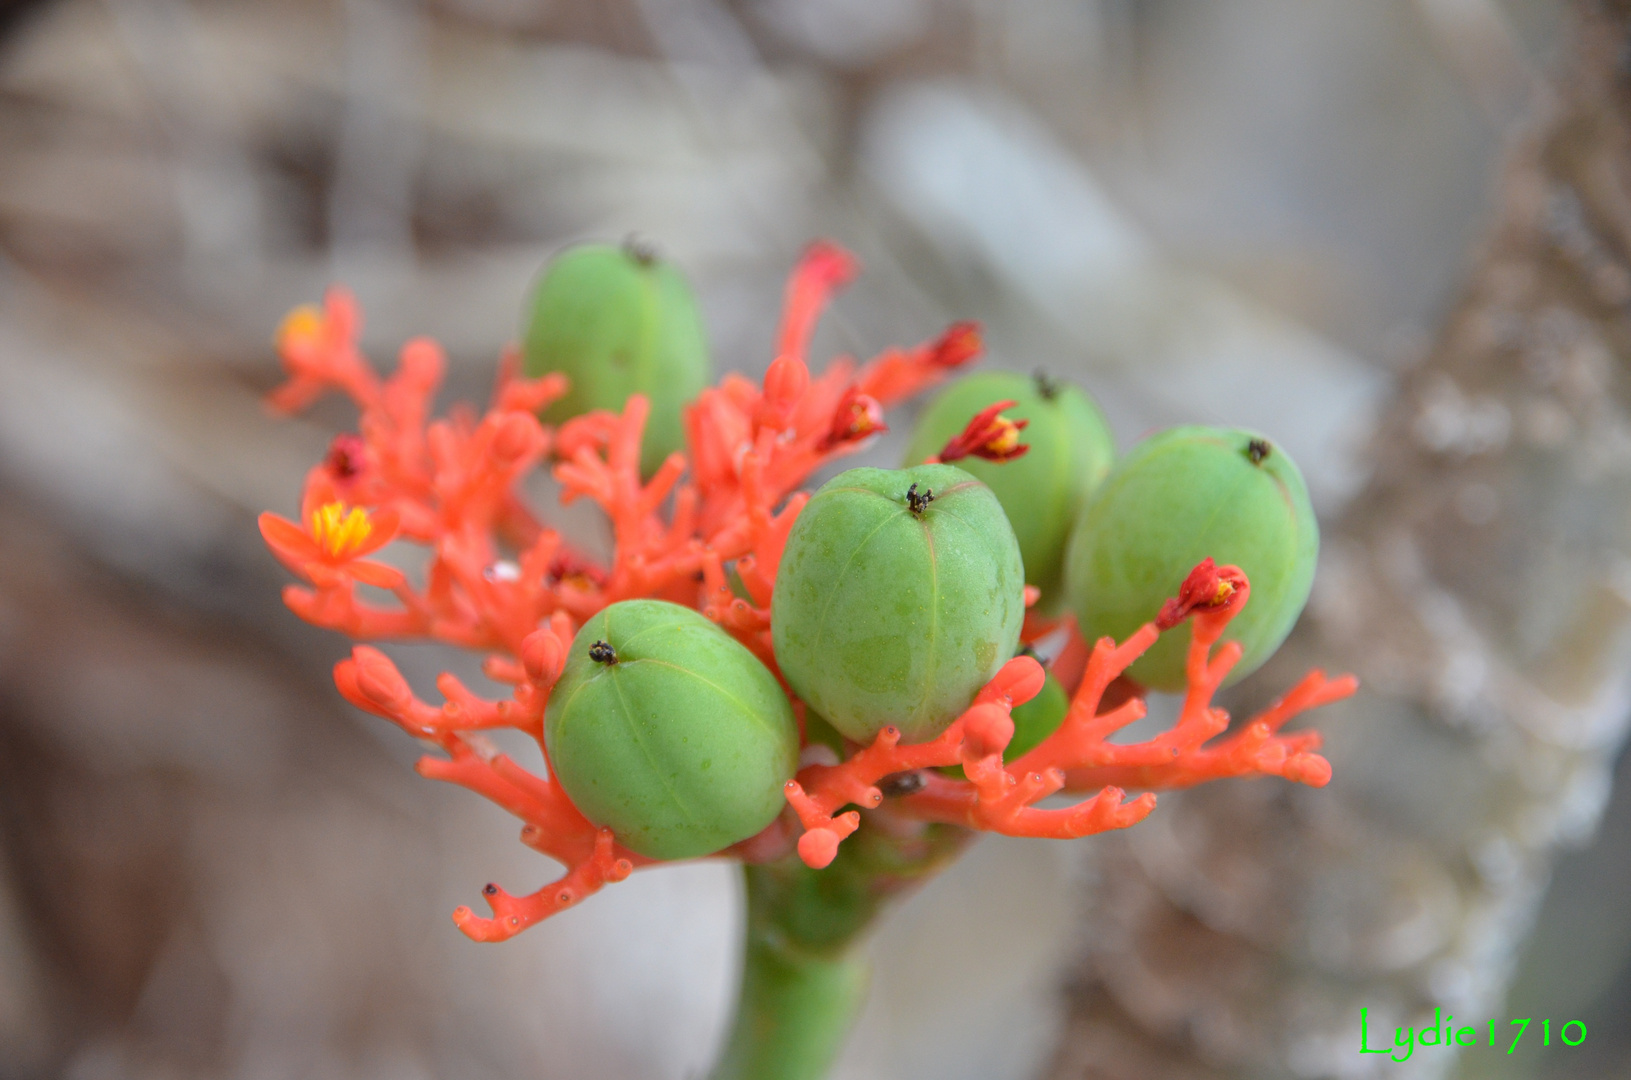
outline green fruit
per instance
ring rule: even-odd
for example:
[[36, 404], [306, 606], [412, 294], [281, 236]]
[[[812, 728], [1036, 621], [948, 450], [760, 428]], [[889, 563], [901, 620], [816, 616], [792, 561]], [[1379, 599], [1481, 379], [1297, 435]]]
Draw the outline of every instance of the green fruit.
[[815, 711], [807, 707], [805, 713], [805, 743], [812, 746], [819, 745], [826, 746], [837, 754], [840, 760], [844, 757], [846, 751], [843, 736]]
[[706, 337], [691, 290], [678, 270], [636, 246], [583, 245], [557, 255], [534, 287], [523, 342], [523, 370], [530, 378], [557, 371], [570, 377], [570, 391], [545, 411], [544, 420], [557, 424], [593, 409], [620, 411], [631, 393], [646, 394], [652, 406], [643, 437], [641, 469], [648, 478], [671, 452], [685, 448], [682, 410], [710, 381], [710, 363]]
[[800, 742], [790, 703], [773, 674], [741, 644], [697, 612], [665, 601], [640, 599], [614, 603], [588, 620], [575, 638], [545, 714], [545, 740], [552, 771], [579, 810], [594, 824], [611, 828], [621, 844], [640, 854], [659, 859], [684, 859], [708, 854], [755, 835], [774, 820], [784, 805], [783, 787], [796, 770]]
[[942, 392], [922, 414], [905, 457], [906, 464], [920, 463], [937, 454], [984, 408], [1004, 399], [1018, 402], [1001, 414], [1011, 419], [1029, 421], [1020, 438], [1031, 449], [1023, 456], [1003, 464], [971, 457], [956, 464], [992, 488], [1013, 526], [1024, 562], [1027, 583], [1041, 590], [1037, 611], [1051, 614], [1063, 607], [1062, 566], [1067, 541], [1085, 498], [1103, 480], [1113, 460], [1114, 444], [1101, 412], [1089, 396], [1076, 387], [1018, 373], [990, 371], [964, 377]]
[[1049, 673], [1041, 691], [1032, 699], [1013, 708], [1010, 715], [1014, 723], [1014, 735], [1004, 753], [1004, 762], [1016, 760], [1037, 746], [1060, 726], [1069, 708], [1070, 700], [1062, 685]]
[[[1206, 557], [1242, 568], [1252, 583], [1249, 602], [1230, 624], [1223, 639], [1239, 641], [1245, 651], [1230, 677], [1233, 682], [1261, 666], [1286, 637], [1309, 596], [1318, 548], [1318, 529], [1301, 474], [1286, 452], [1257, 434], [1242, 430], [1193, 426], [1171, 429], [1146, 439], [1121, 460], [1087, 502], [1066, 556], [1066, 583], [1084, 636], [1090, 642], [1106, 634], [1120, 641], [1144, 623], [1154, 619], [1165, 600], [1176, 595], [1187, 574]], [[1168, 633], [1129, 669], [1128, 675], [1152, 690], [1175, 691], [1185, 687], [1185, 658], [1190, 637], [1189, 623]]]
[[[1012, 709], [1010, 715], [1014, 725], [1014, 734], [1003, 754], [1003, 762], [1010, 763], [1032, 750], [1056, 730], [1064, 720], [1070, 704], [1069, 696], [1059, 682], [1049, 673], [1041, 691], [1032, 699]], [[966, 777], [961, 765], [947, 767], [941, 771], [960, 779]]]
[[772, 605], [772, 639], [782, 673], [799, 697], [845, 736], [867, 742], [886, 725], [896, 725], [908, 743], [933, 738], [967, 707], [975, 694], [1014, 653], [1023, 617], [1023, 567], [1014, 533], [991, 490], [954, 465], [928, 465], [896, 471], [862, 468], [846, 471], [824, 485], [806, 505], [790, 533], [779, 565]]

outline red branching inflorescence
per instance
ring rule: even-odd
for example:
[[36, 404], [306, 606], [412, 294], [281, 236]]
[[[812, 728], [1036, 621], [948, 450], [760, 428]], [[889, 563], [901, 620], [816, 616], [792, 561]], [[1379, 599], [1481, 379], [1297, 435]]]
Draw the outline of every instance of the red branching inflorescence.
[[[760, 386], [734, 374], [702, 393], [686, 414], [689, 455], [672, 454], [648, 481], [640, 478], [640, 445], [649, 404], [632, 395], [621, 414], [593, 411], [551, 431], [536, 414], [568, 389], [561, 375], [521, 379], [513, 351], [502, 362], [492, 404], [483, 416], [462, 408], [433, 421], [429, 409], [444, 370], [440, 348], [425, 339], [408, 342], [391, 377], [381, 380], [357, 349], [361, 320], [349, 294], [333, 289], [321, 308], [297, 308], [279, 329], [278, 348], [289, 378], [269, 399], [274, 410], [294, 412], [332, 389], [348, 394], [359, 410], [359, 433], [341, 436], [305, 479], [299, 522], [263, 513], [261, 531], [277, 557], [309, 583], [285, 589], [286, 604], [307, 621], [362, 639], [432, 639], [486, 652], [486, 676], [511, 688], [508, 699], [490, 701], [445, 672], [437, 681], [441, 705], [421, 701], [388, 656], [362, 644], [335, 668], [343, 697], [443, 751], [420, 760], [419, 772], [481, 793], [523, 821], [522, 842], [569, 867], [565, 877], [526, 897], [487, 885], [490, 919], [461, 906], [454, 921], [475, 940], [503, 940], [649, 863], [585, 818], [554, 779], [532, 773], [492, 746], [485, 730], [514, 727], [543, 743], [543, 715], [577, 626], [611, 602], [655, 596], [698, 607], [777, 671], [770, 635], [770, 603], [783, 545], [808, 496], [796, 490], [816, 468], [856, 450], [883, 427], [882, 409], [936, 382], [980, 352], [978, 328], [962, 323], [922, 346], [887, 351], [864, 366], [841, 358], [813, 378], [804, 360], [816, 320], [833, 292], [855, 275], [854, 260], [835, 246], [818, 243], [807, 252], [790, 281], [777, 355]], [[1028, 656], [1011, 660], [942, 736], [921, 745], [901, 745], [893, 727], [837, 765], [808, 764], [786, 788], [790, 811], [759, 836], [720, 853], [751, 860], [781, 857], [800, 827], [797, 849], [809, 866], [824, 867], [859, 823], [858, 807], [878, 807], [885, 776], [961, 762], [966, 781], [925, 770], [917, 791], [897, 801], [907, 816], [1015, 835], [1066, 838], [1130, 825], [1149, 813], [1154, 795], [1123, 801], [1123, 787], [1176, 788], [1220, 776], [1270, 774], [1320, 786], [1330, 775], [1315, 732], [1277, 733], [1297, 713], [1353, 693], [1351, 676], [1329, 681], [1317, 672], [1236, 734], [1208, 748], [1229, 722], [1210, 698], [1240, 654], [1233, 642], [1212, 648], [1250, 592], [1243, 573], [1206, 562], [1161, 615], [1118, 646], [1107, 639], [1092, 646], [1066, 720], [1050, 738], [1011, 764], [1001, 760], [1014, 729], [1008, 711], [1041, 690], [1043, 669]], [[1165, 630], [1192, 616], [1188, 698], [1174, 728], [1146, 744], [1114, 745], [1105, 739], [1144, 713], [1138, 696], [1099, 714], [1106, 688]], [[609, 567], [573, 550], [524, 503], [519, 482], [551, 456], [565, 502], [588, 497], [607, 514], [615, 542]], [[429, 548], [422, 586], [392, 566], [365, 558], [397, 538]], [[974, 454], [1012, 458], [1019, 424], [990, 428], [1001, 408], [985, 419]], [[1034, 803], [1064, 787], [1101, 790], [1075, 808], [1041, 809]], [[367, 602], [358, 584], [388, 593], [395, 603]], [[732, 591], [726, 564], [733, 565], [748, 600]]]
[[[1146, 714], [1144, 698], [1135, 695], [1101, 714], [1100, 705], [1112, 683], [1156, 641], [1162, 630], [1152, 621], [1118, 644], [1108, 637], [1094, 644], [1064, 721], [1051, 736], [1006, 766], [1002, 756], [1015, 730], [1008, 712], [1038, 694], [1045, 676], [1037, 661], [1021, 655], [1008, 663], [962, 716], [932, 742], [901, 747], [897, 730], [888, 727], [867, 747], [837, 765], [807, 765], [787, 789], [806, 832], [799, 842], [800, 855], [813, 867], [825, 866], [835, 855], [838, 843], [860, 825], [857, 811], [836, 812], [843, 806], [877, 807], [884, 797], [875, 781], [901, 771], [961, 763], [967, 781], [953, 780], [936, 772], [924, 772], [921, 790], [900, 800], [903, 814], [1016, 836], [1063, 838], [1083, 836], [1136, 823], [1153, 809], [1156, 797], [1149, 791], [1124, 803], [1125, 787], [1166, 790], [1228, 776], [1273, 775], [1319, 787], [1330, 780], [1330, 764], [1316, 752], [1321, 738], [1314, 730], [1281, 735], [1277, 730], [1298, 713], [1350, 696], [1358, 686], [1352, 675], [1329, 680], [1318, 670], [1238, 732], [1212, 748], [1204, 745], [1229, 727], [1228, 714], [1211, 706], [1212, 697], [1242, 653], [1238, 643], [1227, 642], [1211, 654], [1225, 628], [1249, 597], [1249, 582], [1237, 567], [1215, 568], [1208, 559], [1186, 581], [1209, 597], [1228, 589], [1227, 597], [1196, 615], [1187, 660], [1187, 693], [1176, 725], [1147, 743], [1113, 744], [1105, 740]], [[1032, 804], [1065, 788], [1098, 791], [1090, 799], [1069, 808], [1039, 809]]]

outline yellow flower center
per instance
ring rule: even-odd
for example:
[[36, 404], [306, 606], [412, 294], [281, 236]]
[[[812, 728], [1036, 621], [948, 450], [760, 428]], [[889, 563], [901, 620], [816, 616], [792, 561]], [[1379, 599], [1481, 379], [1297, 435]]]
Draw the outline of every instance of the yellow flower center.
[[999, 454], [1006, 454], [1017, 448], [1021, 436], [1020, 429], [1016, 424], [1007, 418], [1000, 415], [994, 419], [994, 425], [997, 429], [986, 442], [986, 449]]
[[313, 341], [321, 335], [323, 324], [323, 315], [320, 309], [312, 305], [303, 305], [295, 308], [284, 318], [277, 331], [276, 340], [280, 346]]
[[343, 503], [334, 501], [325, 504], [312, 513], [310, 522], [311, 532], [319, 547], [332, 558], [344, 559], [361, 547], [368, 539], [373, 528], [366, 510], [360, 507], [350, 508], [349, 513]]
[[870, 434], [876, 427], [866, 403], [857, 400], [850, 405], [850, 421], [848, 431], [857, 436]]

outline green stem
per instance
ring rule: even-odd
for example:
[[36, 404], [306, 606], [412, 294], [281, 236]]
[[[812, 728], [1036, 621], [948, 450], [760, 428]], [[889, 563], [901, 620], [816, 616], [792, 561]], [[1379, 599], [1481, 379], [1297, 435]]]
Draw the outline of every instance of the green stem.
[[829, 955], [808, 952], [770, 934], [749, 932], [736, 1017], [723, 1055], [713, 1074], [714, 1080], [820, 1080], [831, 1067], [863, 1002], [867, 978], [867, 965], [859, 949], [848, 949]]
[[868, 970], [860, 942], [888, 898], [940, 868], [964, 845], [966, 832], [933, 825], [903, 839], [866, 826], [845, 842], [831, 867], [814, 872], [793, 856], [774, 863], [744, 866], [747, 911], [743, 974], [735, 1018], [722, 1055], [710, 1080], [818, 1080], [828, 1074], [864, 1001]]

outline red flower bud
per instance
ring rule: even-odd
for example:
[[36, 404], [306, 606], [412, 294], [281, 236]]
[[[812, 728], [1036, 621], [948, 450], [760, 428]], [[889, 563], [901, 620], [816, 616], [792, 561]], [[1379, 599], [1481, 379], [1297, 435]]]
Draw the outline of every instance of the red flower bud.
[[829, 290], [843, 287], [855, 277], [859, 269], [854, 256], [836, 244], [824, 241], [816, 241], [807, 247], [795, 272], [795, 283]]
[[427, 338], [414, 338], [405, 343], [399, 354], [398, 376], [409, 386], [421, 391], [428, 391], [440, 383], [446, 365], [441, 347], [437, 342]]
[[343, 434], [336, 437], [332, 442], [324, 463], [327, 470], [336, 481], [343, 483], [353, 480], [363, 471], [366, 465], [366, 443], [360, 436], [352, 434]]
[[950, 325], [933, 346], [932, 362], [939, 366], [949, 368], [958, 367], [977, 356], [983, 349], [983, 341], [979, 324], [974, 322], [960, 322]]
[[1166, 601], [1156, 618], [1156, 626], [1163, 631], [1172, 629], [1198, 610], [1215, 611], [1222, 609], [1234, 599], [1245, 576], [1234, 566], [1218, 568], [1209, 556], [1193, 569], [1182, 584], [1177, 597]]
[[552, 630], [546, 627], [530, 634], [522, 641], [521, 656], [528, 677], [535, 682], [552, 684], [559, 676], [565, 660], [565, 649], [561, 641]]
[[1040, 693], [1046, 681], [1047, 672], [1033, 656], [1020, 655], [1010, 660], [999, 671], [990, 684], [990, 689], [1008, 696], [1015, 705], [1030, 701]]
[[548, 575], [551, 582], [557, 583], [576, 578], [586, 584], [597, 587], [604, 586], [608, 577], [604, 570], [589, 561], [570, 552], [562, 552], [553, 559], [548, 570]]
[[963, 719], [965, 743], [978, 757], [1001, 752], [1013, 738], [1014, 723], [1007, 710], [995, 705], [976, 705], [966, 712]]
[[824, 443], [827, 447], [860, 440], [887, 430], [881, 405], [875, 398], [860, 392], [853, 385], [846, 392], [835, 411], [832, 425]]
[[377, 650], [367, 646], [358, 646], [353, 651], [357, 688], [365, 697], [387, 711], [398, 711], [412, 699], [412, 693], [406, 681], [389, 658]]
[[814, 829], [803, 834], [799, 839], [797, 847], [801, 859], [811, 868], [822, 869], [829, 865], [836, 856], [841, 837], [829, 829]]
[[539, 426], [537, 421], [529, 414], [511, 412], [498, 422], [492, 445], [492, 454], [501, 461], [514, 461], [520, 458], [532, 448]]
[[808, 388], [810, 378], [807, 365], [795, 356], [781, 356], [770, 365], [764, 380], [764, 396], [767, 404], [773, 407], [785, 408], [796, 404]]

